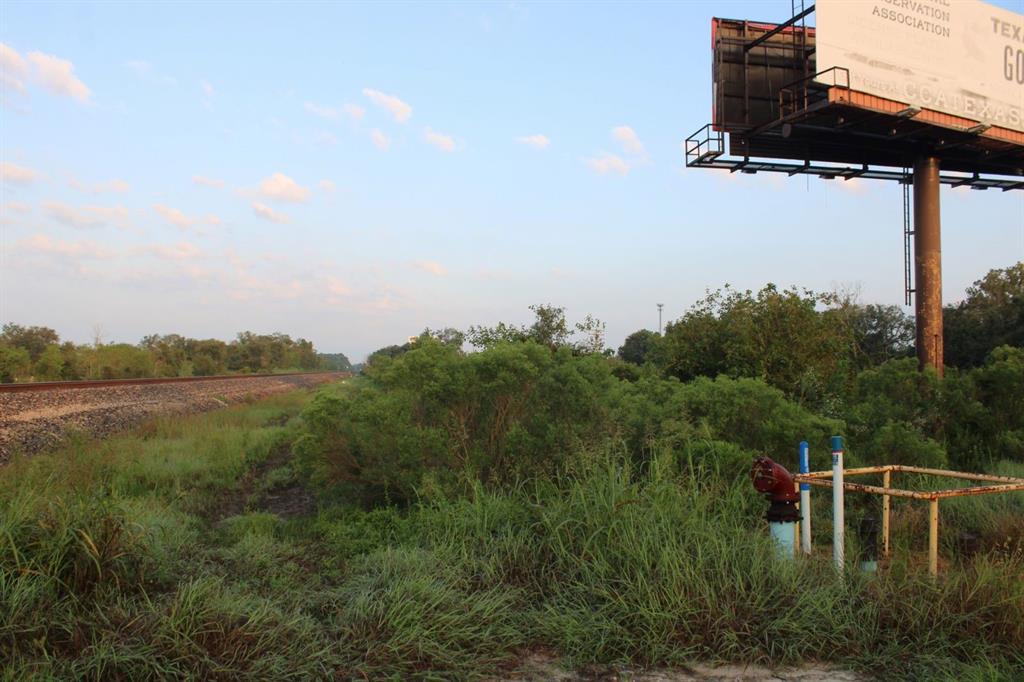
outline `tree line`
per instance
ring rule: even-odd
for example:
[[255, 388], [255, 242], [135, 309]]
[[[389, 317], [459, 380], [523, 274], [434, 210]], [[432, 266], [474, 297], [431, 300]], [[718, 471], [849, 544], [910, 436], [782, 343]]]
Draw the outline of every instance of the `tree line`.
[[[728, 286], [705, 296], [679, 319], [668, 323], [663, 335], [644, 329], [629, 335], [618, 351], [618, 357], [636, 366], [652, 363], [663, 373], [685, 381], [700, 376], [758, 377], [802, 401], [819, 404], [849, 388], [857, 373], [890, 360], [915, 356], [915, 319], [894, 305], [858, 304], [851, 296], [834, 293], [819, 294], [795, 288], [781, 290], [770, 284], [758, 292], [738, 291]], [[948, 367], [963, 370], [984, 365], [992, 351], [1001, 346], [1024, 347], [1024, 262], [1002, 269], [994, 269], [967, 289], [964, 301], [944, 308], [945, 362]]]
[[247, 331], [239, 333], [234, 340], [227, 342], [216, 339], [194, 339], [177, 334], [147, 335], [138, 344], [110, 343], [77, 344], [62, 340], [56, 330], [41, 326], [23, 326], [8, 322], [0, 333], [0, 382], [204, 376], [332, 369], [347, 371], [352, 368], [343, 354], [319, 355], [311, 341], [281, 333], [257, 334]]
[[919, 371], [913, 353], [914, 323], [896, 307], [857, 304], [848, 297], [768, 286], [756, 293], [725, 288], [708, 295], [659, 334], [643, 330], [631, 335], [616, 353], [604, 347], [602, 324], [590, 317], [572, 326], [561, 307], [535, 305], [533, 324], [427, 330], [411, 343], [384, 348], [370, 356], [360, 379], [336, 395], [321, 395], [306, 415], [305, 456], [326, 479], [347, 489], [347, 495], [371, 505], [385, 501], [408, 502], [433, 490], [455, 495], [479, 483], [499, 486], [528, 478], [554, 476], [577, 465], [576, 454], [613, 447], [645, 467], [657, 451], [713, 462], [734, 477], [747, 470], [751, 451], [785, 458], [802, 438], [822, 445], [831, 434], [846, 434], [850, 465], [896, 463], [968, 470], [992, 469], [1001, 460], [1024, 463], [1024, 289], [1020, 264], [990, 273], [971, 288], [964, 302], [946, 309], [952, 361], [943, 380], [932, 370]]

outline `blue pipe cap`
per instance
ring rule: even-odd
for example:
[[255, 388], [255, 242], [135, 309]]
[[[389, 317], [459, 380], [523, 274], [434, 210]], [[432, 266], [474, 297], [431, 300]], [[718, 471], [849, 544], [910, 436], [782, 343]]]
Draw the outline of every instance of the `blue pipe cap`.
[[841, 451], [843, 448], [843, 440], [842, 436], [831, 436], [831, 447], [832, 451]]

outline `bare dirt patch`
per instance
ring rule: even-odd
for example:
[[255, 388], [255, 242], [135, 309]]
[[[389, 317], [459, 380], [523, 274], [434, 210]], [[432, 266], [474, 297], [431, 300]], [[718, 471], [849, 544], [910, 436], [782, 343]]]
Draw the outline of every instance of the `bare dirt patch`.
[[265, 481], [270, 473], [288, 465], [293, 457], [289, 444], [282, 444], [266, 459], [248, 471], [233, 489], [222, 493], [213, 507], [207, 510], [206, 517], [212, 524], [217, 524], [230, 517], [239, 515], [249, 511], [260, 511], [275, 514], [283, 519], [294, 518], [311, 514], [316, 510], [316, 498], [302, 480], [292, 479], [278, 485], [266, 486]]
[[546, 654], [533, 654], [525, 659], [519, 667], [504, 677], [495, 678], [494, 682], [539, 682], [544, 681], [567, 682], [809, 682], [868, 682], [871, 678], [849, 671], [822, 664], [814, 664], [795, 667], [771, 668], [755, 665], [695, 665], [682, 669], [663, 669], [645, 670], [599, 666], [591, 666], [581, 670], [568, 670], [560, 666], [558, 660]]

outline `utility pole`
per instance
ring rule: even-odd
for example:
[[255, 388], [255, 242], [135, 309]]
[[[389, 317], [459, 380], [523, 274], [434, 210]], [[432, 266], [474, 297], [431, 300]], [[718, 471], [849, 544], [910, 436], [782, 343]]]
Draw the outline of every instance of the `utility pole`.
[[942, 289], [941, 283], [940, 201], [939, 160], [933, 157], [923, 157], [915, 163], [913, 179], [914, 219], [916, 350], [920, 368], [932, 367], [941, 378], [944, 369]]
[[662, 333], [662, 313], [663, 303], [657, 303], [659, 319], [658, 332], [660, 336]]

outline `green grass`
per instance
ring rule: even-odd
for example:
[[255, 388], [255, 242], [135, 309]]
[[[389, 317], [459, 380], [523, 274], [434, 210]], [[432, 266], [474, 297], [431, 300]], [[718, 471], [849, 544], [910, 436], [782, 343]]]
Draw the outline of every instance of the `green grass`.
[[[1019, 544], [1024, 495], [966, 499], [943, 507], [944, 539], [965, 528], [982, 535], [989, 551], [967, 561], [951, 561], [939, 581], [930, 580], [919, 560], [920, 519], [904, 513], [896, 525], [896, 555], [889, 569], [873, 577], [851, 572], [839, 581], [826, 554], [797, 562], [778, 559], [763, 532], [763, 504], [744, 477], [733, 477], [706, 453], [661, 451], [639, 471], [615, 450], [592, 452], [564, 477], [489, 491], [477, 484], [466, 497], [430, 499], [408, 508], [355, 509], [325, 488], [318, 509], [303, 517], [283, 519], [260, 506], [266, 492], [306, 480], [309, 472], [281, 455], [300, 432], [299, 416], [310, 394], [298, 392], [194, 417], [155, 421], [136, 432], [100, 442], [81, 440], [55, 452], [13, 462], [0, 474], [0, 679], [468, 679], [499, 675], [540, 646], [562, 657], [567, 665], [673, 666], [700, 661], [752, 662], [775, 665], [824, 660], [892, 679], [1020, 680], [1024, 664], [1024, 553]], [[819, 495], [816, 536], [825, 550], [827, 503]], [[1021, 473], [1008, 463], [1002, 473]]]

